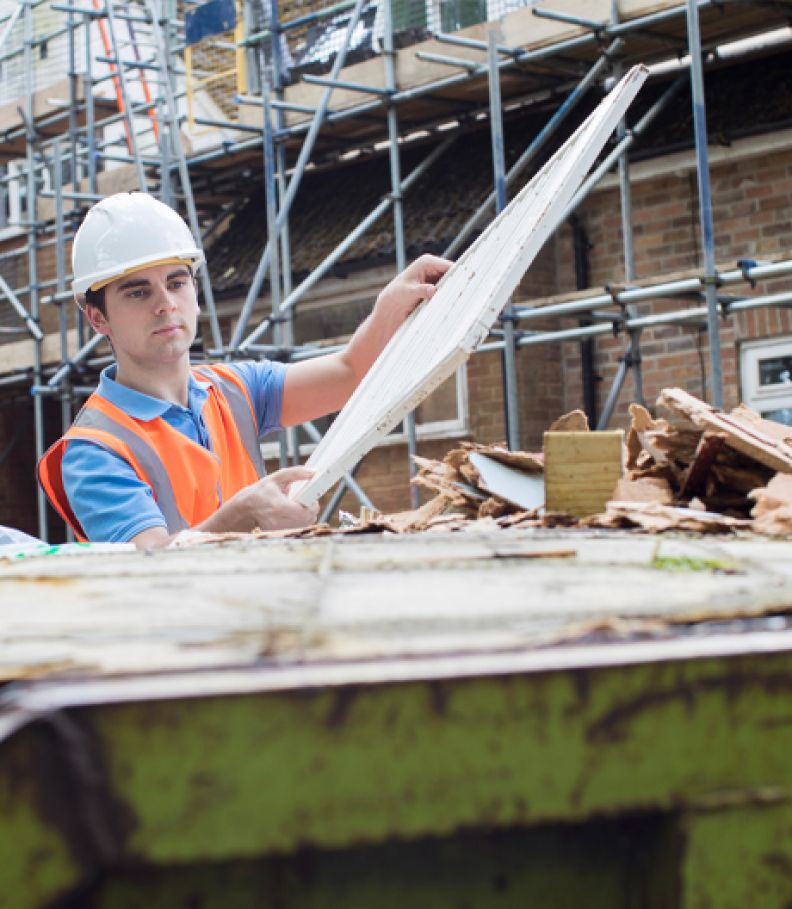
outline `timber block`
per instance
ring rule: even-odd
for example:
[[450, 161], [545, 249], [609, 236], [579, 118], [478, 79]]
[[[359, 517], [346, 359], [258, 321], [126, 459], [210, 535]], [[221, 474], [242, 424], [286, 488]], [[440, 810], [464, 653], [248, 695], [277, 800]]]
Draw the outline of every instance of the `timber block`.
[[544, 438], [546, 510], [550, 512], [560, 512], [579, 517], [600, 513], [604, 510], [622, 473], [623, 430], [595, 432], [544, 432]]

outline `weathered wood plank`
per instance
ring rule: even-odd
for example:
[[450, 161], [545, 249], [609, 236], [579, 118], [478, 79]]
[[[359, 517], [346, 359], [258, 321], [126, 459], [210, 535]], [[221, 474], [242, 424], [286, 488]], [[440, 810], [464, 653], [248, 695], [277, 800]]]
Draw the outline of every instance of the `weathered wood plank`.
[[406, 415], [460, 366], [487, 336], [492, 325], [530, 264], [556, 227], [559, 219], [614, 128], [646, 79], [647, 70], [637, 66], [627, 74], [583, 124], [444, 276], [430, 304], [419, 308], [391, 340], [311, 456], [307, 465], [316, 472], [311, 480], [293, 487], [293, 498], [310, 506]]

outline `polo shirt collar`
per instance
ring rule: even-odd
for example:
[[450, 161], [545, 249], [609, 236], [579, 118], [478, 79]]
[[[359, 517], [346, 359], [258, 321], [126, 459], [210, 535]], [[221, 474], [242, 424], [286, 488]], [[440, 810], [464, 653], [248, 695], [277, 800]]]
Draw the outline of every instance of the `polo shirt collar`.
[[[149, 421], [161, 417], [172, 407], [183, 409], [178, 405], [135, 390], [116, 382], [116, 363], [102, 370], [97, 393], [135, 419]], [[196, 380], [191, 372], [188, 382], [188, 408], [199, 412], [208, 397], [208, 390], [210, 383]]]

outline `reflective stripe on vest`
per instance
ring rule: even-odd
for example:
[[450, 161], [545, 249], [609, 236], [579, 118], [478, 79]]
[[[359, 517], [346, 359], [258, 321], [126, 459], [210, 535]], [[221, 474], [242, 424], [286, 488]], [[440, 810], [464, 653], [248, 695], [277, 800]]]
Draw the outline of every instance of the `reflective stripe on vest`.
[[[244, 446], [259, 477], [264, 477], [265, 471], [258, 436], [258, 430], [252, 403], [247, 394], [237, 382], [240, 381], [229, 367], [216, 366], [214, 367], [193, 367], [192, 372], [216, 386], [223, 394], [230, 408]], [[234, 378], [224, 375], [221, 370], [231, 372]]]
[[136, 420], [104, 398], [95, 393], [90, 397], [67, 434], [50, 447], [38, 464], [39, 480], [52, 504], [81, 540], [86, 538], [77, 518], [73, 513], [64, 488], [61, 467], [63, 455], [70, 439], [82, 439], [114, 453], [127, 462], [141, 480], [150, 486], [170, 533], [194, 526], [211, 515], [222, 502], [265, 474], [257, 438], [257, 424], [250, 396], [241, 377], [231, 367], [219, 365], [192, 371], [194, 378], [210, 382], [209, 395], [202, 414], [210, 443], [209, 449], [180, 433], [160, 417], [150, 421]]
[[155, 492], [157, 504], [165, 518], [169, 533], [175, 533], [187, 528], [189, 524], [179, 512], [167, 470], [161, 459], [153, 447], [140, 436], [122, 425], [104, 413], [94, 408], [86, 407], [81, 410], [74, 422], [74, 427], [102, 430], [111, 434], [127, 445], [147, 477], [149, 484]]

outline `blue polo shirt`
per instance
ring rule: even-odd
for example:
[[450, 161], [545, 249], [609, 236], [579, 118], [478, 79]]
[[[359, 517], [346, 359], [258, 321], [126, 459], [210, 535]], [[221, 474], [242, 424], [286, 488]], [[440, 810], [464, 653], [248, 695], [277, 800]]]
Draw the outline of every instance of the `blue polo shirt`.
[[[69, 440], [62, 462], [63, 485], [72, 509], [90, 541], [98, 542], [126, 542], [145, 530], [157, 526], [167, 527], [166, 522], [155, 500], [150, 486], [138, 478], [131, 466], [120, 456], [86, 440]], [[126, 387], [115, 381], [116, 365], [103, 369], [97, 391], [102, 396], [134, 418], [147, 421], [160, 417], [184, 435], [208, 449], [210, 445], [202, 411], [208, 397], [209, 383], [197, 380], [190, 375], [187, 407], [162, 400]], [[229, 364], [240, 376], [247, 388], [253, 403], [260, 437], [280, 427], [283, 386], [287, 367], [283, 364], [267, 361], [251, 361]]]

